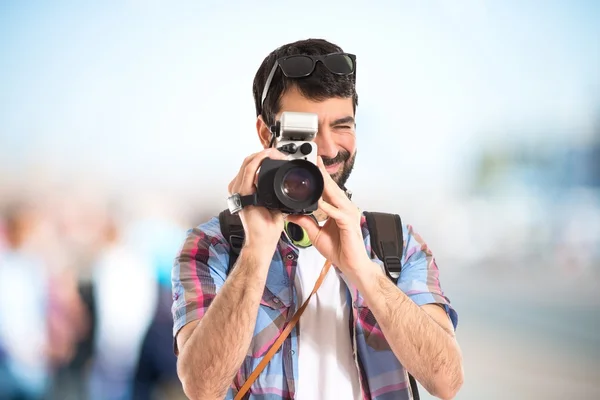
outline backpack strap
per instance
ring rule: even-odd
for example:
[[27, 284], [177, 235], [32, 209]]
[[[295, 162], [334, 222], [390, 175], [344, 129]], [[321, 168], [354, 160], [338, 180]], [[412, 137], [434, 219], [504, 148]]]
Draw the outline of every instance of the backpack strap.
[[243, 246], [245, 232], [239, 215], [232, 215], [228, 209], [226, 209], [219, 213], [219, 220], [221, 232], [224, 237], [230, 246], [229, 257], [229, 262], [227, 274], [229, 274], [239, 255]]
[[372, 250], [384, 264], [385, 270], [389, 278], [396, 283], [400, 275], [401, 269], [401, 262], [404, 246], [402, 224], [400, 216], [396, 214], [373, 212], [364, 212], [369, 229], [371, 246]]
[[[403, 254], [404, 245], [402, 224], [400, 216], [396, 214], [373, 212], [364, 212], [367, 224], [369, 228], [370, 240], [372, 250], [383, 263], [387, 276], [396, 284], [401, 274], [401, 261]], [[408, 374], [411, 389], [414, 400], [419, 400], [420, 397], [416, 380], [411, 374]]]

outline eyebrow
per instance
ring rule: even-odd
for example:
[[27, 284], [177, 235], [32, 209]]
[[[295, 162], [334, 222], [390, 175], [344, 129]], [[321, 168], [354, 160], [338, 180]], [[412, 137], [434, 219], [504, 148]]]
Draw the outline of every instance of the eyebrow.
[[355, 126], [355, 121], [353, 117], [351, 116], [347, 116], [335, 120], [330, 123], [330, 126], [333, 127], [338, 125], [347, 124], [354, 124]]

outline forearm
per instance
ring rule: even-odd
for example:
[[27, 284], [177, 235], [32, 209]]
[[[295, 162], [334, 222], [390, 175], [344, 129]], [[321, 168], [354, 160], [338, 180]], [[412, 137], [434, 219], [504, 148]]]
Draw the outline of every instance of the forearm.
[[421, 384], [431, 394], [445, 399], [453, 397], [462, 383], [462, 357], [454, 336], [454, 332], [440, 325], [405, 294], [386, 276], [376, 264], [371, 263], [366, 269], [368, 273], [361, 277], [357, 278], [358, 288], [378, 323], [393, 352], [402, 364]]
[[235, 267], [203, 317], [179, 354], [178, 367], [180, 377], [188, 395], [193, 399], [223, 399], [227, 392], [246, 354], [252, 339], [260, 300], [264, 290], [268, 269], [265, 264], [269, 264], [272, 254], [268, 257], [264, 252], [243, 248]]

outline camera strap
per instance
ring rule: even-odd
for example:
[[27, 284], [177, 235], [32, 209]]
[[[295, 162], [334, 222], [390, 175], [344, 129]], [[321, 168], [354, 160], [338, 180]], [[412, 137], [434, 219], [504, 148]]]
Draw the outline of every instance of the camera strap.
[[311, 293], [286, 326], [282, 332], [265, 355], [259, 364], [244, 383], [235, 397], [234, 400], [241, 400], [267, 365], [271, 359], [281, 346], [299, 320], [307, 306], [312, 296], [317, 292], [328, 272], [331, 266], [331, 262], [327, 260], [324, 265]]

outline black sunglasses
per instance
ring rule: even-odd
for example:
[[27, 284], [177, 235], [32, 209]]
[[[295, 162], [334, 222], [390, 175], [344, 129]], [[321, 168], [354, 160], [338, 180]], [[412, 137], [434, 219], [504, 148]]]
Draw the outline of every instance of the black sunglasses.
[[301, 78], [310, 76], [314, 71], [317, 62], [321, 61], [329, 71], [337, 75], [349, 75], [356, 72], [356, 55], [347, 53], [332, 53], [325, 55], [291, 55], [277, 59], [266, 81], [262, 95], [261, 102], [261, 112], [271, 83], [278, 66], [281, 68], [283, 74], [289, 78]]

